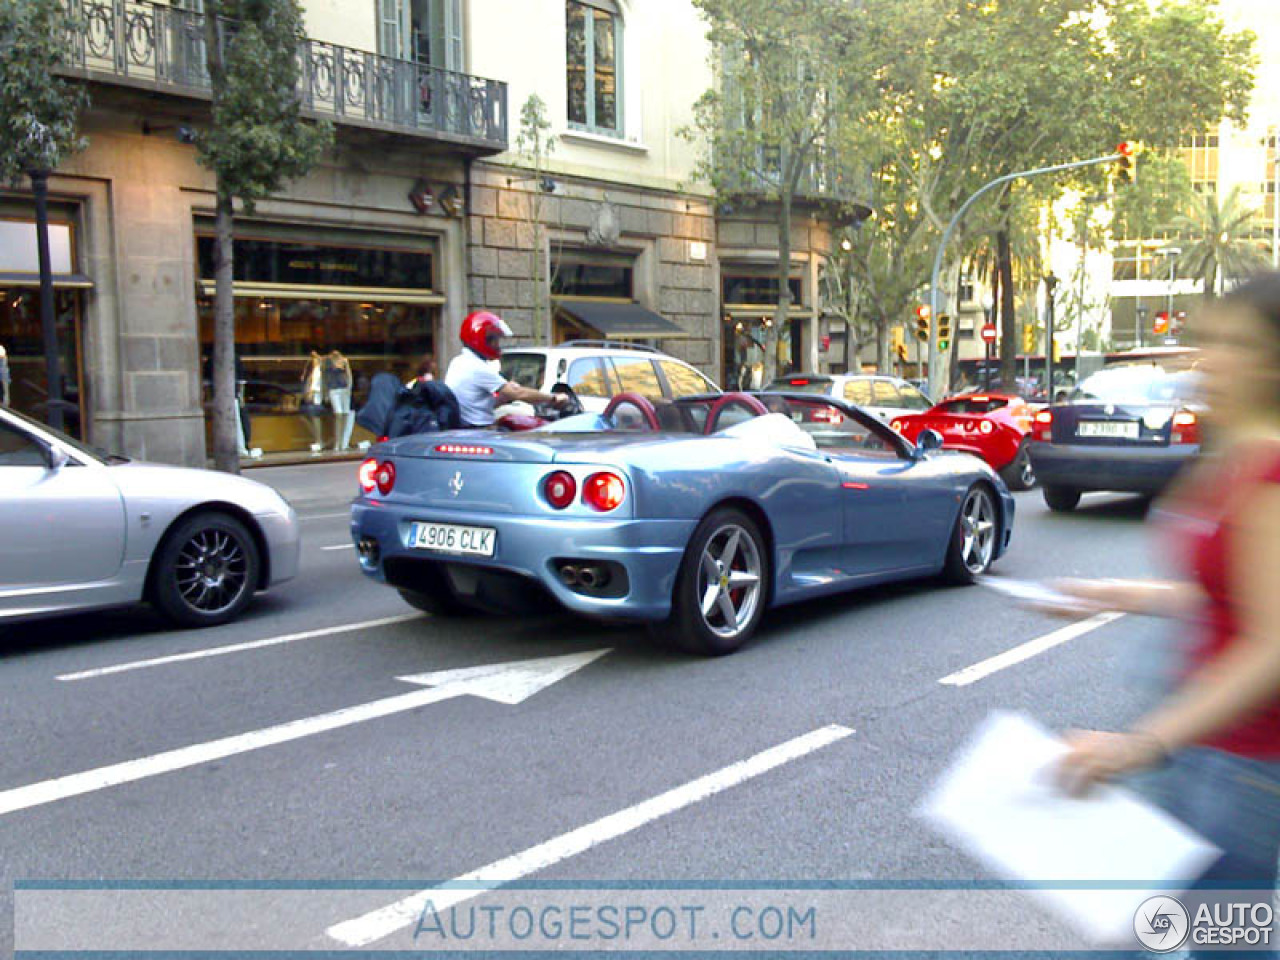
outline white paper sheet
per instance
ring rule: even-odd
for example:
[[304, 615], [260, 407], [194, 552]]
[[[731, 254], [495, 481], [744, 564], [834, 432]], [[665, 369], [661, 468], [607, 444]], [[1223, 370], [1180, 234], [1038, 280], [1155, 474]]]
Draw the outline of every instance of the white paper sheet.
[[1181, 823], [1128, 790], [1112, 786], [1097, 786], [1081, 799], [1068, 796], [1053, 783], [1053, 768], [1066, 749], [1062, 741], [1023, 715], [996, 711], [985, 720], [924, 800], [918, 812], [936, 828], [1007, 881], [1022, 885], [1096, 944], [1133, 943], [1133, 912], [1153, 893], [1185, 890], [1219, 855], [1219, 850]]

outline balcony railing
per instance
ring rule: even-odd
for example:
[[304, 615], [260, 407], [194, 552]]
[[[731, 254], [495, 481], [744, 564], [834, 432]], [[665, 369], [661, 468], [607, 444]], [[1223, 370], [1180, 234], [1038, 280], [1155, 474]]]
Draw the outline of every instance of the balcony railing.
[[[309, 39], [299, 44], [299, 98], [305, 112], [339, 122], [455, 141], [495, 153], [507, 149], [507, 84]], [[205, 58], [205, 15], [143, 0], [68, 0], [80, 23], [67, 61], [75, 73], [94, 79], [206, 98], [211, 94]]]
[[[833, 151], [823, 148], [809, 160], [800, 174], [794, 194], [797, 200], [843, 203], [864, 200], [865, 185], [860, 178], [851, 176], [838, 161]], [[741, 172], [735, 177], [729, 178], [724, 185], [730, 192], [746, 196], [757, 194], [777, 194], [782, 178], [781, 151], [777, 148], [756, 148], [749, 161], [740, 165]]]

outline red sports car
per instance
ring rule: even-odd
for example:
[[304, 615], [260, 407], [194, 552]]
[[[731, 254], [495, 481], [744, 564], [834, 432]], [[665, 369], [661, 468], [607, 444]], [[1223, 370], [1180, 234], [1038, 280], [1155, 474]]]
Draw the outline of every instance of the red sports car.
[[978, 456], [1001, 474], [1011, 490], [1026, 490], [1035, 484], [1035, 474], [1028, 456], [1027, 438], [1038, 407], [1015, 395], [984, 393], [957, 396], [944, 401], [922, 414], [896, 417], [892, 422], [893, 428], [914, 443], [924, 429], [933, 429], [942, 436], [944, 448], [964, 451]]

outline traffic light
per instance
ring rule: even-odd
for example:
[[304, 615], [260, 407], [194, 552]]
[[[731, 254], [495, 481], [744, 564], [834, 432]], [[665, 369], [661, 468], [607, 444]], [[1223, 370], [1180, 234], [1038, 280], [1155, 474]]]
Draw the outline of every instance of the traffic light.
[[915, 325], [916, 335], [919, 340], [927, 342], [930, 336], [930, 328], [931, 308], [927, 305], [921, 305], [916, 308], [916, 320]]
[[1115, 162], [1115, 180], [1118, 185], [1135, 183], [1137, 176], [1137, 156], [1139, 152], [1139, 145], [1133, 141], [1124, 141], [1117, 145], [1116, 150], [1118, 157]]
[[946, 314], [941, 314], [938, 318], [937, 330], [939, 351], [945, 351], [949, 348], [949, 344], [951, 337], [951, 316]]
[[1022, 346], [1024, 354], [1030, 354], [1035, 351], [1036, 343], [1036, 331], [1033, 324], [1025, 324], [1023, 327]]
[[1153, 323], [1153, 333], [1159, 335], [1165, 334], [1169, 331], [1170, 325], [1170, 314], [1166, 311], [1159, 311], [1155, 316]]
[[904, 364], [908, 362], [907, 346], [903, 343], [899, 343], [895, 345], [896, 355], [900, 363]]

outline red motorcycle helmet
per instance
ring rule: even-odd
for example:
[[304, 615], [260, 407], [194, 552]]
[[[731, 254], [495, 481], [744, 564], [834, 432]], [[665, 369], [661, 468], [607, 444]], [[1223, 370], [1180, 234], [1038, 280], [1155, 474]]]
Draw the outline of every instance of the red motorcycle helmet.
[[460, 337], [463, 344], [485, 359], [498, 359], [501, 354], [500, 337], [512, 335], [512, 330], [500, 317], [493, 313], [485, 311], [476, 311], [466, 316], [461, 328]]

